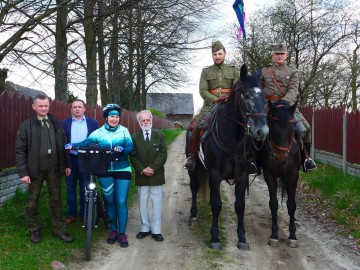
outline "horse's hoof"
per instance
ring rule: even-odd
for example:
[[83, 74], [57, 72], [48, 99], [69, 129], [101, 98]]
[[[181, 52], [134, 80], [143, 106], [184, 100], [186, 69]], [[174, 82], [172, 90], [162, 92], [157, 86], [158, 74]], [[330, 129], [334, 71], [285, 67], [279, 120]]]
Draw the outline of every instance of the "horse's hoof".
[[189, 219], [188, 224], [189, 226], [193, 226], [197, 225], [197, 219], [198, 218], [194, 217]]
[[221, 245], [218, 241], [217, 243], [211, 243], [209, 244], [209, 248], [214, 249], [212, 250], [220, 251], [221, 249]]
[[278, 247], [279, 245], [279, 240], [278, 239], [274, 239], [270, 238], [268, 241], [268, 245], [272, 247]]
[[287, 244], [289, 247], [296, 248], [298, 247], [298, 243], [297, 240], [292, 239], [288, 239], [287, 242]]
[[250, 250], [249, 244], [247, 243], [245, 243], [238, 241], [237, 246], [238, 249], [246, 251]]

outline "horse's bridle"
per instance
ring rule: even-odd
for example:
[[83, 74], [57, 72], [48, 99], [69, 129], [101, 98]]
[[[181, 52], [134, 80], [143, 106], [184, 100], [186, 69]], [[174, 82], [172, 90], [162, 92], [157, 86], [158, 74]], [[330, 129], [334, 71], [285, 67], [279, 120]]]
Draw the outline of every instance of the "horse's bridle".
[[[271, 137], [271, 135], [269, 132], [269, 139], [270, 149], [274, 157], [275, 157], [282, 161], [286, 160], [291, 149], [294, 139], [295, 129], [293, 129], [291, 133], [290, 141], [289, 141], [287, 146], [280, 146], [274, 143]], [[270, 133], [271, 131], [271, 122], [274, 121], [279, 121], [279, 118], [271, 115], [269, 115], [270, 129]], [[289, 119], [288, 123], [294, 123], [294, 117], [290, 119]], [[285, 106], [283, 105], [278, 105], [281, 106]]]
[[[212, 132], [214, 140], [219, 147], [223, 151], [228, 154], [238, 158], [242, 158], [243, 157], [247, 160], [246, 156], [247, 152], [246, 145], [246, 138], [250, 138], [252, 144], [256, 150], [258, 150], [262, 148], [263, 144], [263, 142], [260, 148], [258, 148], [250, 135], [250, 132], [249, 117], [265, 117], [268, 115], [265, 113], [254, 113], [244, 112], [242, 106], [240, 106], [240, 110], [241, 118], [245, 120], [245, 123], [229, 117], [230, 120], [236, 123], [241, 126], [243, 126], [245, 130], [245, 134], [243, 139], [235, 146], [230, 148], [227, 148], [222, 144], [220, 140], [218, 140], [219, 137], [218, 130], [219, 132], [218, 121], [213, 121], [212, 129], [216, 133]], [[234, 150], [241, 146], [243, 143], [244, 145], [244, 154], [242, 155], [237, 154]], [[220, 110], [217, 110], [214, 116], [213, 120], [218, 117], [219, 111]], [[213, 126], [215, 122], [216, 122], [216, 126], [215, 127]]]

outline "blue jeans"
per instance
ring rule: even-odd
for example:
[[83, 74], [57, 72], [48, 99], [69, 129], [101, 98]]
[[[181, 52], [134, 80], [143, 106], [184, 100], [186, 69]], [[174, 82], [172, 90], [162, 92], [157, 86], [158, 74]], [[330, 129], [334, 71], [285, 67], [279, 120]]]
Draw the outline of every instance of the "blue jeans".
[[71, 171], [71, 175], [66, 177], [67, 197], [69, 216], [76, 217], [77, 213], [77, 186], [79, 182], [79, 188], [80, 208], [80, 216], [83, 217], [84, 215], [85, 193], [85, 188], [88, 184], [90, 180], [90, 173], [80, 173], [78, 165], [78, 156], [71, 156], [71, 162], [72, 166]]

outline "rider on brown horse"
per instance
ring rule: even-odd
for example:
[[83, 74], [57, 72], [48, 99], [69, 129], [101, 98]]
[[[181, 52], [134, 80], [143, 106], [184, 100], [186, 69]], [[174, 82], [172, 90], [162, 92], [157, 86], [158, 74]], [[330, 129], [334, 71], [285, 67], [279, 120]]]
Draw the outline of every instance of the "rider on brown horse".
[[[276, 43], [272, 45], [272, 58], [273, 64], [262, 69], [262, 74], [260, 80], [260, 87], [264, 90], [266, 95], [265, 98], [266, 106], [268, 101], [286, 100], [291, 105], [293, 105], [298, 97], [299, 79], [298, 70], [287, 65], [286, 60], [288, 56], [288, 52], [285, 43]], [[312, 139], [310, 126], [306, 120], [299, 111], [300, 110], [296, 109], [295, 116], [295, 125], [296, 131], [300, 140], [302, 139], [304, 144], [301, 151], [302, 165], [304, 172], [315, 170], [317, 167], [314, 161], [309, 156]]]

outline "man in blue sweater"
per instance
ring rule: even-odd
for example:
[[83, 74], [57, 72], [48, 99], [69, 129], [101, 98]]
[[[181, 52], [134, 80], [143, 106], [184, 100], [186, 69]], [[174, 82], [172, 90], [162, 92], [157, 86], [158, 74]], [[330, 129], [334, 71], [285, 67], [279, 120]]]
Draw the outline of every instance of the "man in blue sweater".
[[[98, 129], [98, 122], [94, 119], [85, 116], [84, 114], [86, 110], [84, 101], [80, 99], [74, 99], [71, 104], [71, 109], [72, 117], [69, 118], [62, 121], [62, 125], [64, 129], [67, 139], [67, 143], [76, 143], [85, 140], [94, 130]], [[70, 151], [70, 156], [72, 167], [71, 174], [66, 177], [67, 195], [68, 208], [69, 210], [69, 215], [66, 220], [66, 223], [70, 224], [76, 220], [77, 210], [77, 195], [76, 191], [78, 182], [79, 182], [80, 203], [80, 215], [83, 219], [84, 213], [85, 187], [89, 182], [90, 174], [86, 173], [79, 173], [78, 158], [76, 151]]]

